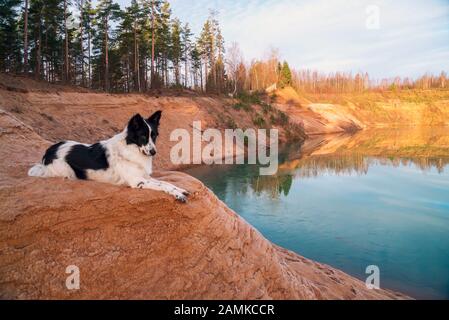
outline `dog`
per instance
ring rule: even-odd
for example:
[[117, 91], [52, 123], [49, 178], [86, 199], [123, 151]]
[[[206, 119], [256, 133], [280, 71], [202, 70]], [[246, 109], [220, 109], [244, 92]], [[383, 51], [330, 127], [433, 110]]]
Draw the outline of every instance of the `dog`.
[[152, 178], [152, 159], [156, 154], [156, 141], [162, 112], [158, 110], [146, 119], [139, 114], [135, 114], [128, 122], [127, 126], [123, 131], [109, 139], [89, 145], [73, 141], [62, 141], [51, 146], [46, 150], [41, 163], [35, 165], [29, 169], [28, 175], [35, 177], [61, 177], [73, 179], [91, 180], [118, 185], [125, 185], [135, 188], [151, 189], [165, 192], [175, 197], [178, 201], [186, 202], [189, 192], [172, 184]]

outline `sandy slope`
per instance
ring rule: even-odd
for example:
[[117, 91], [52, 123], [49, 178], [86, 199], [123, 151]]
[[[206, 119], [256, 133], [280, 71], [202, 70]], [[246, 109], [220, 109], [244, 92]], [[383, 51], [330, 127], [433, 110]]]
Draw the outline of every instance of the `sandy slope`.
[[[0, 74], [0, 108], [12, 114], [24, 123], [33, 127], [36, 132], [44, 138], [52, 142], [63, 140], [72, 140], [88, 143], [93, 143], [102, 139], [106, 139], [123, 130], [131, 116], [137, 112], [147, 117], [156, 110], [163, 110], [159, 140], [164, 142], [158, 144], [158, 156], [155, 164], [158, 168], [169, 169], [176, 168], [169, 160], [169, 153], [172, 146], [178, 142], [170, 142], [170, 134], [174, 128], [185, 129], [193, 133], [193, 121], [201, 121], [202, 130], [209, 128], [216, 128], [222, 130], [230, 128], [234, 125], [238, 128], [254, 128], [253, 119], [259, 114], [263, 114], [260, 106], [254, 105], [252, 111], [236, 110], [231, 106], [236, 102], [232, 99], [192, 95], [192, 93], [185, 94], [181, 93], [177, 96], [173, 96], [174, 91], [162, 96], [156, 95], [130, 94], [108, 94], [89, 91], [77, 92], [71, 87], [53, 86], [40, 82], [16, 76]], [[304, 139], [305, 135], [301, 127], [297, 127], [292, 132], [300, 139]], [[283, 127], [276, 127], [279, 131], [280, 141], [286, 141], [286, 132]], [[227, 150], [228, 156], [233, 154], [233, 150]], [[238, 149], [237, 153], [244, 151]]]
[[348, 132], [373, 127], [412, 126], [424, 126], [449, 125], [449, 91], [445, 90], [406, 90], [399, 92], [390, 92], [380, 93], [370, 92], [355, 94], [327, 95], [300, 95], [290, 87], [276, 91], [276, 107], [286, 112], [290, 115], [291, 120], [303, 124], [306, 134], [310, 135], [327, 133]]
[[[193, 195], [187, 204], [176, 203], [171, 197], [156, 191], [138, 190], [86, 181], [65, 181], [61, 179], [43, 179], [26, 177], [27, 168], [42, 154], [48, 142], [10, 114], [0, 112], [0, 298], [17, 298], [151, 298], [270, 299], [379, 299], [402, 298], [404, 296], [385, 290], [368, 290], [363, 283], [331, 267], [317, 263], [274, 245], [219, 200], [198, 180], [180, 172], [161, 172], [157, 175], [163, 180], [175, 183], [191, 191]], [[81, 275], [81, 288], [78, 292], [65, 289], [65, 268], [69, 265], [79, 266]]]
[[[176, 203], [170, 196], [152, 190], [138, 190], [86, 181], [70, 181], [59, 179], [39, 179], [26, 176], [27, 169], [40, 158], [51, 142], [61, 139], [95, 140], [107, 137], [119, 130], [118, 126], [134, 112], [150, 112], [162, 107], [165, 115], [161, 139], [167, 139], [169, 128], [180, 126], [188, 128], [193, 118], [200, 113], [205, 121], [216, 121], [209, 109], [220, 103], [210, 98], [166, 97], [160, 99], [133, 95], [119, 97], [93, 93], [25, 91], [21, 92], [0, 88], [0, 107], [6, 110], [0, 111], [0, 298], [133, 298], [256, 299], [260, 298], [311, 299], [396, 299], [405, 296], [385, 290], [368, 290], [362, 282], [338, 270], [312, 261], [274, 245], [223, 203], [199, 181], [183, 173], [162, 171], [157, 174], [161, 179], [175, 183], [193, 193], [187, 204]], [[81, 273], [81, 290], [69, 291], [65, 286], [67, 265], [78, 265]], [[160, 146], [156, 168], [170, 168], [167, 156], [170, 146]]]

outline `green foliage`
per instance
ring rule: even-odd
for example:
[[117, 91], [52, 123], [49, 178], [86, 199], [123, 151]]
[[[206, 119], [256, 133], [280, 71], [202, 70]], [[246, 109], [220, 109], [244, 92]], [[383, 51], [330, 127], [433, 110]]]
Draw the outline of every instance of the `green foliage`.
[[257, 92], [250, 93], [245, 91], [243, 91], [237, 95], [237, 100], [238, 98], [241, 102], [249, 104], [261, 104], [262, 102], [261, 97], [261, 93]]
[[234, 109], [239, 111], [240, 110], [243, 108], [243, 104], [242, 102], [238, 102], [236, 103], [232, 106], [233, 108]]
[[243, 110], [247, 112], [252, 111], [252, 108], [250, 104], [245, 102], [239, 101], [233, 105], [233, 108], [236, 110]]
[[292, 85], [292, 74], [289, 66], [287, 62], [285, 60], [281, 68], [279, 64], [278, 68], [280, 67], [279, 74], [279, 86], [282, 88]]
[[224, 39], [221, 33], [221, 29], [215, 11], [211, 11], [208, 18], [204, 24], [197, 44], [200, 54], [205, 61], [207, 61], [205, 65], [206, 79], [205, 89], [209, 92], [218, 93], [225, 91], [226, 87], [225, 81], [226, 77], [224, 65], [224, 55], [225, 51], [224, 46]]
[[2, 0], [0, 3], [0, 70], [11, 72], [19, 71], [21, 66], [20, 53], [19, 29], [18, 22], [20, 0]]
[[271, 114], [270, 118], [270, 122], [275, 125], [286, 126], [288, 123], [289, 125], [289, 117], [286, 113], [279, 110], [276, 110], [274, 114]]
[[253, 124], [258, 127], [264, 127], [266, 124], [265, 120], [260, 114], [256, 114], [256, 115], [253, 119]]
[[237, 125], [233, 118], [229, 117], [227, 117], [225, 123], [226, 128], [229, 129], [236, 129], [237, 127]]
[[278, 120], [279, 118], [279, 123], [280, 125], [284, 125], [288, 124], [289, 120], [289, 116], [285, 113], [281, 111], [278, 111], [279, 116]]
[[263, 113], [266, 114], [271, 113], [274, 109], [270, 104], [263, 102], [261, 104]]
[[292, 175], [288, 174], [287, 175], [281, 176], [277, 179], [279, 179], [279, 193], [281, 193], [283, 192], [285, 196], [288, 196], [290, 190], [292, 185], [293, 180]]
[[[30, 0], [28, 10], [23, 10], [22, 0], [0, 0], [0, 72], [20, 72], [24, 69], [23, 62], [24, 41], [26, 37], [28, 46], [28, 63], [26, 69], [33, 71], [36, 77], [52, 82], [66, 81], [71, 83], [109, 91], [128, 92], [133, 90], [142, 92], [152, 88], [179, 86], [199, 88], [218, 93], [226, 92], [229, 86], [225, 70], [224, 41], [216, 14], [212, 12], [206, 21], [198, 41], [192, 41], [193, 35], [188, 24], [182, 24], [180, 20], [173, 16], [169, 1], [165, 0], [155, 0], [149, 1], [131, 0], [128, 6], [121, 9], [116, 0], [98, 0], [92, 5], [93, 0]], [[24, 27], [25, 13], [27, 13], [28, 31], [25, 36]]]

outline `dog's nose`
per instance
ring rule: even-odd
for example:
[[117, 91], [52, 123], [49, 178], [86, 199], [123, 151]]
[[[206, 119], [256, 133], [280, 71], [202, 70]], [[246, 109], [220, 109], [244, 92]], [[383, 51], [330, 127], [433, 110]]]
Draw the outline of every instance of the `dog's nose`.
[[151, 156], [154, 156], [156, 154], [156, 150], [155, 149], [151, 149], [150, 152]]

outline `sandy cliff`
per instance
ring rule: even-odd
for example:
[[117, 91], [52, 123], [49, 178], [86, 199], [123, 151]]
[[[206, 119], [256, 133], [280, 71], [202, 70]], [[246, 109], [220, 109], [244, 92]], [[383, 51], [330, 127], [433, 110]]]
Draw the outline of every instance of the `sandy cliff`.
[[291, 120], [303, 125], [307, 135], [349, 132], [367, 128], [403, 126], [440, 126], [449, 125], [449, 90], [412, 90], [377, 92], [367, 92], [348, 94], [298, 94], [292, 87], [287, 87], [276, 92], [275, 106], [289, 115]]
[[[58, 103], [57, 94], [41, 95], [31, 98], [42, 99], [33, 116], [28, 112], [0, 111], [0, 298], [148, 298], [161, 299], [165, 298], [256, 299], [260, 298], [287, 299], [396, 299], [404, 296], [385, 290], [368, 290], [362, 282], [336, 269], [312, 261], [274, 245], [213, 195], [201, 182], [183, 173], [163, 171], [157, 174], [161, 179], [172, 182], [193, 192], [188, 204], [180, 204], [167, 195], [152, 190], [138, 190], [86, 181], [70, 181], [59, 179], [39, 179], [25, 176], [29, 166], [40, 159], [45, 148], [64, 133], [85, 141], [86, 137], [100, 138], [115, 131], [106, 124], [113, 126], [138, 108], [134, 106], [122, 114], [106, 105], [102, 118], [88, 109], [76, 111], [88, 118], [88, 124], [98, 121], [98, 129], [87, 125], [82, 126], [83, 118], [69, 116], [71, 106]], [[70, 291], [65, 286], [67, 265], [79, 266], [81, 286], [80, 290]], [[167, 167], [166, 153], [161, 152], [156, 168]], [[39, 108], [60, 109], [61, 114], [43, 113], [39, 119]], [[11, 96], [1, 91], [2, 103], [6, 105]], [[13, 100], [17, 107], [31, 106], [30, 99], [22, 105]], [[79, 95], [73, 97], [74, 103], [86, 98]], [[21, 93], [24, 100], [30, 93]]]

